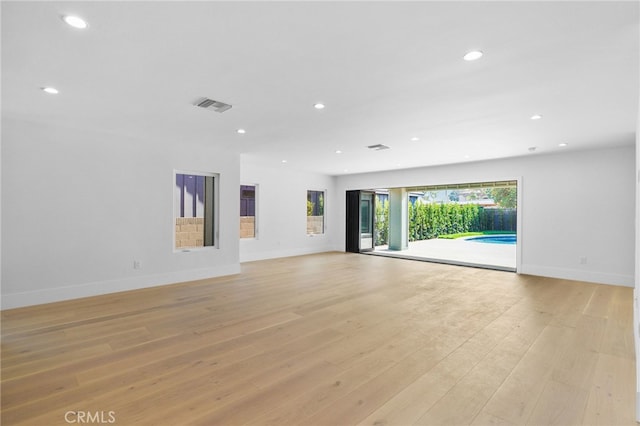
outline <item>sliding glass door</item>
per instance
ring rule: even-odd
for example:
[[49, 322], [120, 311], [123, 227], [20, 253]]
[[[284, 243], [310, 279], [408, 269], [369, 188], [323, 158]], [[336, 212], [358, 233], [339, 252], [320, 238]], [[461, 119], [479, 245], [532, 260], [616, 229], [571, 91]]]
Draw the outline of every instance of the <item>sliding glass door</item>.
[[360, 251], [370, 251], [374, 250], [374, 206], [375, 194], [372, 192], [360, 191]]
[[356, 253], [370, 251], [374, 251], [374, 233], [375, 197], [375, 193], [371, 191], [364, 191], [356, 190], [346, 192], [346, 243], [345, 248], [347, 252], [352, 252]]

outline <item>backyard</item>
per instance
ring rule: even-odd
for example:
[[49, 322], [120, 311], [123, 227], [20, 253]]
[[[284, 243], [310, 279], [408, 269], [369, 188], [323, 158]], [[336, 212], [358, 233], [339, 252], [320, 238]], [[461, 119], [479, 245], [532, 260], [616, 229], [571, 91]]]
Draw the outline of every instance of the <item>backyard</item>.
[[408, 250], [388, 250], [389, 234], [389, 203], [384, 196], [378, 197], [376, 206], [375, 253], [396, 257], [410, 258], [515, 271], [516, 267], [517, 215], [515, 187], [459, 191], [472, 199], [460, 202], [460, 195], [457, 191], [453, 196], [445, 192], [444, 196], [435, 192], [428, 194], [414, 194], [408, 206]]

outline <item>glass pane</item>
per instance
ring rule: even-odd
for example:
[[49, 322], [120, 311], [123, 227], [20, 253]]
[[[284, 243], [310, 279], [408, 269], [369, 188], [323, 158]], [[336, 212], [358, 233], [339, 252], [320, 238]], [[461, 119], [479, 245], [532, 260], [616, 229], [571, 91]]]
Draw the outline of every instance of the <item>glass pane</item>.
[[214, 189], [212, 176], [176, 173], [175, 190], [175, 248], [180, 249], [210, 246], [214, 245], [213, 236], [213, 209]]
[[255, 208], [256, 196], [256, 187], [252, 185], [241, 185], [240, 190], [240, 238], [255, 238], [256, 220]]
[[366, 234], [371, 234], [371, 204], [370, 200], [363, 199], [361, 202], [361, 218], [360, 216], [361, 224], [360, 222], [361, 228], [361, 233]]
[[307, 234], [324, 234], [324, 191], [313, 191], [309, 190], [307, 193]]

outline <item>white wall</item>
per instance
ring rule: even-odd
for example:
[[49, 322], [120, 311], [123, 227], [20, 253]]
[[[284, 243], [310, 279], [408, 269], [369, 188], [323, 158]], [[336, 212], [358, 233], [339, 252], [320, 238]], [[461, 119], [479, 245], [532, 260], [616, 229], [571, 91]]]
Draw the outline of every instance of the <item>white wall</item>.
[[[336, 200], [344, 198], [344, 193], [335, 193], [335, 178], [329, 176], [293, 170], [289, 164], [280, 164], [270, 167], [258, 164], [242, 156], [241, 165], [241, 184], [254, 184], [258, 186], [256, 208], [257, 212], [258, 234], [256, 239], [240, 239], [240, 261], [248, 261], [313, 253], [341, 249], [337, 241], [342, 234], [337, 234], [341, 229], [336, 222], [338, 204]], [[325, 190], [325, 234], [310, 236], [306, 235], [306, 210], [307, 190]]]
[[[522, 203], [519, 207], [522, 211], [522, 233], [519, 237], [522, 245], [522, 273], [627, 286], [634, 286], [634, 181], [634, 146], [600, 150], [571, 152], [545, 155], [540, 153], [518, 158], [395, 171], [343, 176], [337, 178], [337, 190], [339, 194], [350, 189], [380, 188], [436, 184], [477, 182], [521, 178]], [[344, 199], [339, 199], [339, 235], [344, 235]], [[580, 264], [580, 257], [587, 257], [587, 264]]]
[[640, 279], [640, 106], [639, 104], [636, 131], [636, 160], [635, 164], [636, 182], [636, 199], [635, 238], [635, 277], [634, 300], [634, 332], [636, 355], [637, 384], [636, 405], [636, 420], [640, 423], [640, 363], [638, 360], [638, 354], [640, 354], [640, 308], [638, 299], [639, 295]]
[[[522, 178], [522, 273], [632, 286], [634, 282], [635, 244], [640, 245], [640, 235], [634, 238], [636, 172], [634, 146], [549, 155], [537, 154], [519, 158], [447, 166], [334, 177], [292, 170], [288, 165], [263, 166], [229, 152], [219, 152], [210, 141], [190, 145], [180, 141], [157, 148], [159, 142], [128, 139], [94, 131], [89, 132], [3, 119], [2, 137], [2, 309], [240, 272], [238, 262], [344, 249], [344, 195], [346, 190]], [[172, 252], [173, 169], [217, 172], [221, 174], [220, 248], [188, 253]], [[239, 240], [239, 184], [258, 184], [258, 239]], [[306, 235], [306, 190], [326, 190], [326, 235], [310, 237]], [[133, 260], [141, 261], [141, 269], [133, 269]], [[580, 256], [589, 258], [586, 265], [579, 264]]]
[[[2, 309], [235, 273], [239, 273], [238, 240], [238, 217], [239, 155], [217, 151], [210, 140], [198, 145], [181, 141], [145, 141], [128, 139], [94, 131], [89, 132], [3, 119], [2, 138]], [[173, 173], [174, 169], [220, 173], [220, 247], [189, 253], [173, 252]], [[134, 259], [141, 262], [141, 269], [133, 269]]]

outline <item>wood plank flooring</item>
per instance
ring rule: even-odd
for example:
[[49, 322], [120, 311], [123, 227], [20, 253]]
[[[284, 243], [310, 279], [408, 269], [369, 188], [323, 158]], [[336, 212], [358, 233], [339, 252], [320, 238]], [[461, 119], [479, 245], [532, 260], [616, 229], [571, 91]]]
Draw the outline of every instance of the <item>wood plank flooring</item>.
[[68, 421], [95, 420], [121, 425], [508, 425], [635, 425], [635, 358], [632, 329], [632, 289], [438, 264], [342, 253], [322, 254], [246, 263], [239, 275], [12, 310], [2, 311], [2, 425], [67, 425]]

